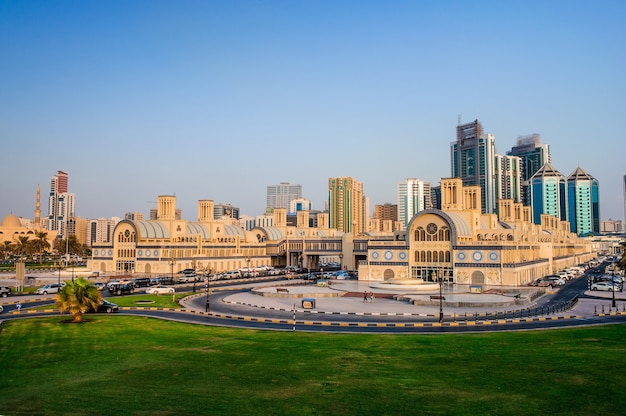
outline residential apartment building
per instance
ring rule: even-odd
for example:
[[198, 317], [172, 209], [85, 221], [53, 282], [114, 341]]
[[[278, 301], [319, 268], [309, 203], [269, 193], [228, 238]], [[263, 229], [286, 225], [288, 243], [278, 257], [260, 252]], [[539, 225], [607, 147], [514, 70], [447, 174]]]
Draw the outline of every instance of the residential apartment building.
[[494, 167], [495, 147], [495, 137], [490, 134], [485, 134], [479, 120], [457, 126], [456, 133], [456, 142], [451, 142], [451, 171], [452, 177], [461, 178], [464, 186], [478, 185], [481, 189], [481, 205], [483, 213], [494, 213], [496, 209], [495, 171]]
[[533, 214], [533, 220], [535, 224], [541, 224], [541, 215], [546, 214], [552, 216], [562, 221], [567, 221], [567, 193], [566, 178], [550, 164], [546, 163], [531, 179], [531, 202]]
[[[299, 184], [291, 184], [287, 182], [281, 182], [280, 184], [267, 186], [267, 198], [266, 205], [268, 209], [283, 208], [290, 209], [291, 201], [302, 198], [302, 186]], [[294, 210], [289, 212], [295, 212]]]
[[599, 182], [596, 179], [581, 168], [579, 167], [567, 177], [568, 217], [570, 224], [570, 230], [582, 236], [592, 233], [596, 234], [600, 232]]
[[533, 135], [522, 136], [518, 137], [516, 145], [511, 150], [507, 152], [507, 155], [520, 157], [521, 202], [526, 206], [531, 206], [531, 201], [530, 180], [535, 173], [546, 163], [551, 163], [551, 158], [549, 145], [541, 143], [541, 138], [539, 134], [531, 134]]
[[397, 184], [397, 203], [398, 215], [397, 220], [403, 223], [404, 227], [406, 227], [415, 214], [423, 210], [432, 208], [431, 195], [431, 189], [430, 182], [426, 182], [416, 178], [408, 178]]
[[329, 178], [329, 198], [328, 202], [329, 214], [330, 228], [336, 229], [345, 233], [349, 233], [358, 234], [364, 231], [366, 211], [364, 209], [365, 204], [363, 190], [363, 186], [361, 182], [350, 177], [341, 177], [337, 178]]

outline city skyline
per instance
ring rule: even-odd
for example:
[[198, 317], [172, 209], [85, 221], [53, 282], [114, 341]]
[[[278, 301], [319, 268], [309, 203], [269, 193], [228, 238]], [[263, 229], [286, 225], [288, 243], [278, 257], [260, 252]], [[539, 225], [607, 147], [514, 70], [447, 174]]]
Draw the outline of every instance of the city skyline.
[[205, 198], [239, 207], [242, 215], [261, 215], [265, 207], [267, 186], [284, 182], [302, 184], [302, 197], [312, 201], [314, 210], [323, 210], [328, 197], [328, 178], [349, 176], [361, 182], [372, 206], [397, 202], [397, 182], [414, 177], [435, 185], [450, 175], [450, 148], [457, 124], [479, 119], [486, 133], [495, 135], [496, 152], [503, 155], [515, 145], [518, 137], [537, 133], [551, 149], [552, 165], [567, 177], [580, 166], [600, 182], [600, 219], [624, 219], [623, 178], [626, 168], [621, 157], [625, 149], [620, 123], [624, 110], [626, 59], [620, 48], [626, 32], [622, 23], [626, 12], [623, 2], [470, 2], [400, 2], [389, 4], [350, 1], [331, 3], [278, 2], [264, 3], [239, 1], [224, 3], [138, 1], [127, 4], [103, 2], [0, 2], [0, 52], [8, 65], [0, 65], [0, 140], [11, 153], [3, 159], [0, 215], [34, 216], [36, 188], [45, 188], [58, 169], [69, 173], [69, 192], [76, 194], [76, 215], [85, 218], [108, 218], [138, 211], [148, 215], [158, 195], [176, 195], [185, 219], [197, 218], [196, 202]]

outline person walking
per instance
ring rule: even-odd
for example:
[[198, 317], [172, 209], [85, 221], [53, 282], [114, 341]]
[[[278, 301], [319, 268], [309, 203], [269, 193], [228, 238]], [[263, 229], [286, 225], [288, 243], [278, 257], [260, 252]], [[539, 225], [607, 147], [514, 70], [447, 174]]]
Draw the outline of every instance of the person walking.
[[372, 303], [374, 299], [374, 295], [373, 291], [370, 291], [370, 303]]
[[21, 311], [21, 304], [18, 300], [16, 303], [16, 308], [18, 312]]
[[368, 299], [367, 292], [368, 291], [364, 291], [364, 293], [363, 302], [367, 302], [367, 297]]

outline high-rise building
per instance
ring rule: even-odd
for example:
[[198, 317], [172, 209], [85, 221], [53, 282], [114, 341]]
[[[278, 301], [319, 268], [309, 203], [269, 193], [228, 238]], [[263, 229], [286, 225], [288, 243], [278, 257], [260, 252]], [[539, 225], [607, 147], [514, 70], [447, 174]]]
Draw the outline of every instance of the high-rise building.
[[505, 199], [509, 199], [515, 202], [521, 202], [520, 166], [520, 158], [516, 156], [502, 155], [497, 154], [494, 156], [495, 172], [495, 182], [496, 200]]
[[48, 211], [48, 229], [58, 231], [58, 237], [63, 239], [68, 236], [68, 222], [74, 217], [75, 199], [74, 194], [68, 193], [68, 173], [59, 170], [56, 175], [52, 176], [50, 180]]
[[416, 178], [408, 178], [398, 184], [397, 189], [397, 205], [398, 215], [397, 220], [403, 223], [404, 227], [406, 227], [415, 214], [425, 209], [432, 208], [430, 183], [422, 181]]
[[287, 182], [283, 182], [279, 184], [267, 186], [267, 209], [281, 208], [290, 209], [290, 204], [292, 200], [302, 198], [302, 186], [298, 184], [291, 184]]
[[484, 133], [481, 123], [476, 119], [475, 121], [457, 126], [456, 133], [456, 142], [451, 142], [451, 169], [452, 177], [461, 178], [464, 186], [477, 185], [481, 187], [481, 204], [483, 213], [496, 213], [496, 197], [494, 173], [495, 139], [493, 135]]
[[532, 176], [530, 181], [531, 187], [531, 203], [533, 215], [533, 222], [536, 224], [541, 224], [541, 214], [547, 214], [553, 216], [563, 221], [567, 221], [567, 195], [566, 178], [557, 170], [547, 163]]
[[570, 231], [576, 233], [580, 236], [586, 235], [590, 233], [600, 233], [599, 183], [596, 179], [581, 168], [579, 167], [567, 177], [568, 213], [568, 217], [570, 224]]
[[214, 219], [218, 219], [224, 217], [226, 217], [238, 220], [239, 219], [240, 209], [230, 204], [224, 203], [215, 204], [214, 209]]
[[530, 185], [530, 178], [546, 163], [551, 163], [551, 158], [549, 145], [541, 143], [541, 138], [539, 134], [533, 134], [531, 135], [518, 137], [516, 146], [506, 153], [507, 155], [520, 157], [521, 200], [522, 204], [527, 206], [531, 206]]
[[386, 203], [382, 205], [375, 205], [374, 218], [375, 219], [379, 220], [381, 224], [385, 221], [392, 221], [394, 224], [398, 219], [398, 205], [394, 204]]
[[329, 197], [328, 201], [329, 217], [329, 228], [337, 229], [346, 233], [358, 234], [364, 231], [365, 217], [363, 187], [362, 183], [350, 177], [341, 177], [337, 178], [329, 178]]
[[626, 176], [625, 174], [623, 178], [624, 190], [624, 220], [626, 223]]

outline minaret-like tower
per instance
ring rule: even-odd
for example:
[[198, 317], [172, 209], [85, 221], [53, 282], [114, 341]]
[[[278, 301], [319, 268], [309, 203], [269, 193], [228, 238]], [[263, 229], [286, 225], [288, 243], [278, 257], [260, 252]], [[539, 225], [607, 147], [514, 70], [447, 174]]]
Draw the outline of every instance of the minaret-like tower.
[[40, 186], [38, 183], [37, 187], [36, 198], [36, 204], [35, 208], [34, 215], [35, 228], [39, 229], [41, 226], [41, 212], [40, 191]]

